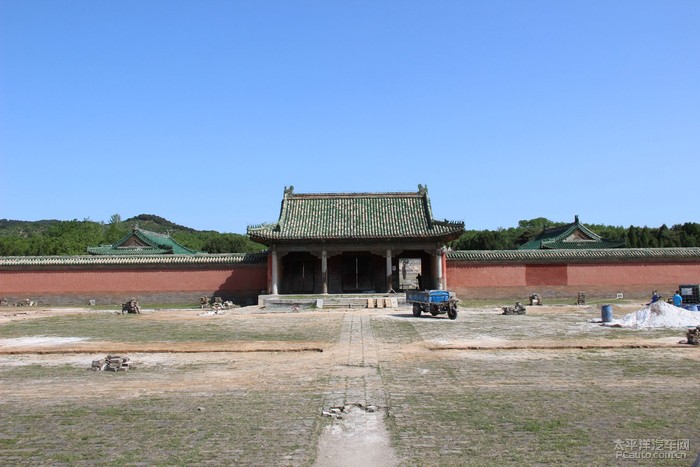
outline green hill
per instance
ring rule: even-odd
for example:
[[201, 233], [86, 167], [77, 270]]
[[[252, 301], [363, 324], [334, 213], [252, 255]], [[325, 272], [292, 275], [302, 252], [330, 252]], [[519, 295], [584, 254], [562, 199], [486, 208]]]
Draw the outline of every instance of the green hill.
[[244, 235], [227, 233], [223, 234], [216, 231], [201, 231], [171, 222], [164, 218], [153, 214], [141, 214], [122, 221], [117, 214], [108, 223], [85, 220], [81, 221], [75, 220], [68, 221], [54, 220], [28, 221], [0, 219], [0, 256], [41, 256], [64, 255], [87, 255], [87, 248], [114, 243], [125, 236], [130, 230], [137, 226], [142, 229], [170, 235], [182, 245], [194, 250], [212, 253], [253, 252], [263, 251], [266, 247], [251, 241]]

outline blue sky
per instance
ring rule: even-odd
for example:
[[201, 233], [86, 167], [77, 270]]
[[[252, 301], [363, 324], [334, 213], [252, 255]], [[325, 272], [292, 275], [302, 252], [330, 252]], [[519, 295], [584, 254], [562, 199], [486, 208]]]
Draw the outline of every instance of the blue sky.
[[160, 1], [0, 0], [0, 218], [27, 220], [54, 219], [107, 221], [115, 212], [124, 219], [142, 213], [155, 214], [192, 228], [244, 233], [247, 225], [277, 220], [284, 187], [292, 184], [297, 192], [416, 191], [418, 183], [428, 186], [435, 218], [464, 221], [468, 229], [490, 229], [515, 226], [519, 220], [540, 217], [571, 222], [577, 213], [584, 223], [651, 226], [698, 221], [698, 184], [700, 169], [700, 2], [679, 0], [455, 1], [325, 1], [264, 0], [260, 1]]

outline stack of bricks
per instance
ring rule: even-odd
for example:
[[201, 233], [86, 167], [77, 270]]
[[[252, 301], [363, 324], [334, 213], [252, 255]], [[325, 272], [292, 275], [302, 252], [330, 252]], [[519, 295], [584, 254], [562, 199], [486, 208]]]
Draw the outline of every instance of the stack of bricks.
[[396, 298], [393, 297], [389, 298], [367, 298], [367, 308], [398, 308], [398, 302]]
[[126, 371], [133, 367], [129, 357], [124, 357], [108, 355], [106, 358], [93, 361], [90, 369], [94, 371], [111, 371], [115, 372], [120, 371]]

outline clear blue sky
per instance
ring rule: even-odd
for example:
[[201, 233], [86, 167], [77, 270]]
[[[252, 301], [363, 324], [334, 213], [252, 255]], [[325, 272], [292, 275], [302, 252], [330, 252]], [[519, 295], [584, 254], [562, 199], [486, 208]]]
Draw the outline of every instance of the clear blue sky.
[[700, 2], [695, 0], [411, 1], [352, 0], [174, 1], [0, 0], [0, 218], [27, 220], [54, 219], [107, 221], [115, 213], [124, 219], [142, 213], [155, 214], [192, 228], [244, 233], [247, 225], [277, 220], [284, 187], [293, 184], [296, 192], [416, 191], [418, 183], [428, 186], [435, 218], [465, 221], [466, 228], [487, 229], [515, 226], [519, 220], [540, 217], [571, 222], [577, 213], [583, 223], [660, 226], [699, 220], [698, 207], [700, 175]]

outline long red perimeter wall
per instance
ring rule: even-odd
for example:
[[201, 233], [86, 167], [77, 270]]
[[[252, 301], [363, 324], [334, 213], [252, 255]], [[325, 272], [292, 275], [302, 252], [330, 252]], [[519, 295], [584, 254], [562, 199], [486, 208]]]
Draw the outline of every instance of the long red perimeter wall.
[[[93, 300], [98, 304], [119, 304], [134, 296], [143, 304], [189, 303], [197, 305], [201, 296], [216, 296], [242, 304], [257, 304], [257, 295], [267, 292], [268, 266], [267, 254], [249, 254], [156, 257], [10, 257], [0, 258], [0, 297], [12, 303], [28, 298], [44, 305], [84, 305]], [[658, 290], [665, 296], [673, 293], [680, 283], [700, 284], [700, 248], [676, 248], [671, 249], [562, 250], [512, 251], [459, 251], [446, 253], [446, 286], [462, 298], [486, 299], [490, 298], [525, 299], [534, 292], [545, 298], [576, 297], [579, 292], [587, 293], [587, 297], [613, 298], [620, 292], [626, 298], [647, 298], [652, 290]]]
[[665, 296], [672, 295], [680, 284], [696, 284], [700, 282], [700, 248], [675, 248], [668, 249], [563, 250], [509, 251], [460, 251], [447, 253], [447, 288], [456, 292], [460, 297], [479, 298], [507, 298], [520, 297], [524, 299], [535, 293], [545, 297], [576, 297], [579, 292], [586, 293], [588, 297], [615, 298], [619, 292], [626, 298], [648, 298], [652, 290], [657, 290]]
[[155, 303], [170, 304], [179, 303], [197, 305], [200, 297], [218, 296], [242, 304], [257, 303], [257, 296], [267, 287], [267, 257], [263, 255], [211, 255], [205, 256], [119, 258], [114, 257], [26, 258], [0, 258], [0, 298], [6, 298], [10, 304], [27, 298], [40, 304], [63, 305], [86, 305], [93, 299], [96, 304], [119, 304], [132, 297], [136, 298], [142, 303]]

